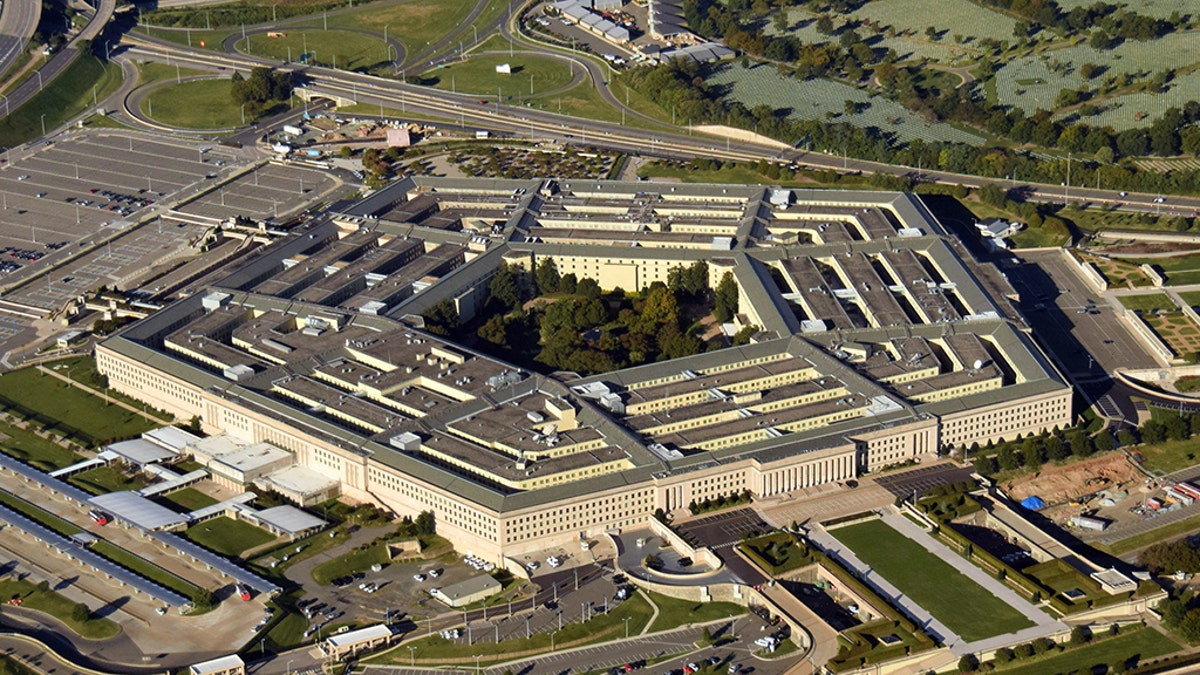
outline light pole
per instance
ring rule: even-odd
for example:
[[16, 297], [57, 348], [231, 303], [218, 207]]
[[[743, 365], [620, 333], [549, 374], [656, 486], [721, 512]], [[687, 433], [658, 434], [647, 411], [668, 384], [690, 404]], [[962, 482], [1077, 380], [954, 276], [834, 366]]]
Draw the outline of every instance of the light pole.
[[42, 133], [43, 138], [46, 134], [44, 119], [46, 115], [44, 112], [40, 117], [40, 118]]
[[480, 663], [480, 661], [481, 655], [476, 654], [474, 657], [476, 661], [476, 669], [477, 673], [481, 672]]
[[410, 652], [410, 666], [415, 667], [415, 647], [409, 645], [407, 647]]
[[556, 633], [559, 631], [555, 630], [550, 632], [551, 644], [551, 651], [552, 653], [555, 649], [555, 639]]
[[293, 662], [293, 660], [288, 660], [287, 662], [287, 666], [285, 675], [290, 675], [292, 671], [291, 666]]
[[625, 617], [623, 620], [625, 624], [625, 636], [627, 640], [629, 637], [629, 622], [632, 617]]

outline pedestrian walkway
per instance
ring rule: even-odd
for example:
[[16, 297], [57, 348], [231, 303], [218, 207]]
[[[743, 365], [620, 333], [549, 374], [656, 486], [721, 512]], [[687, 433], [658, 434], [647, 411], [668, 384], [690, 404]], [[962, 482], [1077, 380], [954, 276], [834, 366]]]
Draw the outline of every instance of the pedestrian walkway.
[[809, 535], [826, 553], [857, 573], [860, 578], [877, 592], [901, 608], [931, 633], [938, 637], [957, 655], [990, 650], [1014, 643], [1027, 641], [1069, 629], [1066, 625], [1056, 620], [1027, 601], [1002, 582], [995, 579], [973, 564], [969, 563], [898, 512], [893, 506], [882, 511], [882, 521], [941, 559], [1033, 621], [1035, 625], [1012, 634], [999, 635], [968, 643], [863, 562], [847, 547], [825, 530], [815, 527]]

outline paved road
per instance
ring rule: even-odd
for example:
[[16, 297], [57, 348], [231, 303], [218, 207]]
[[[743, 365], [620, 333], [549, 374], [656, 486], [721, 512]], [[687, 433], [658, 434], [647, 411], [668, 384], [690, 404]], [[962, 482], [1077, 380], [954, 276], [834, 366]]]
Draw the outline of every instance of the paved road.
[[[74, 61], [79, 52], [75, 45], [80, 41], [94, 39], [111, 19], [115, 6], [116, 0], [100, 0], [99, 7], [89, 23], [73, 38], [69, 44], [54, 55], [38, 69], [37, 74], [17, 87], [5, 98], [4, 105], [0, 112], [0, 119], [7, 116], [9, 112], [18, 108], [38, 93]], [[25, 2], [29, 0], [19, 0]]]
[[9, 0], [0, 6], [0, 76], [6, 75], [20, 57], [25, 46], [34, 33], [41, 13], [41, 2], [37, 0]]

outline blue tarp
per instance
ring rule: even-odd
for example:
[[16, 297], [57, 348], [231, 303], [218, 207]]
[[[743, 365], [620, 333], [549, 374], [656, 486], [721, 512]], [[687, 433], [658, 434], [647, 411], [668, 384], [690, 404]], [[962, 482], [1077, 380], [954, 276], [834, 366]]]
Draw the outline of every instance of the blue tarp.
[[1045, 507], [1046, 503], [1040, 497], [1034, 496], [1030, 496], [1020, 502], [1021, 506], [1029, 510], [1039, 510]]

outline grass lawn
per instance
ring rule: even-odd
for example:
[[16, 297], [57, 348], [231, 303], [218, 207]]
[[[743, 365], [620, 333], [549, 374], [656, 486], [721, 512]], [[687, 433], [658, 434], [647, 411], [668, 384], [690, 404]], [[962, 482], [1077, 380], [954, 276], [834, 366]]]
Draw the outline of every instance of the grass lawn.
[[1065, 244], [1069, 237], [1068, 233], [1058, 231], [1045, 227], [1034, 228], [1026, 227], [1008, 238], [1017, 249], [1059, 247]]
[[[106, 404], [104, 399], [72, 386], [61, 379], [44, 374], [34, 368], [24, 368], [0, 376], [0, 401], [7, 407], [21, 412], [28, 411], [37, 414], [41, 423], [51, 425], [86, 442], [98, 442], [133, 437], [156, 426], [140, 415], [120, 407]], [[70, 375], [70, 369], [62, 368], [58, 372]]]
[[154, 408], [142, 401], [107, 388], [107, 379], [97, 371], [94, 356], [81, 356], [56, 361], [54, 365], [46, 366], [52, 369], [57, 368], [58, 372], [69, 373], [71, 379], [99, 391], [105, 391], [106, 395], [112, 399], [121, 401], [137, 408], [141, 408], [152, 415], [160, 419], [162, 424], [170, 424], [173, 420], [173, 415]]
[[[252, 34], [237, 42], [237, 49], [244, 53], [280, 61], [289, 59], [293, 62], [299, 62], [303, 53], [310, 54], [310, 63], [335, 67], [342, 70], [367, 71], [379, 67], [386, 67], [392, 60], [382, 38], [372, 38], [357, 32], [338, 30], [297, 29], [282, 33], [283, 37], [271, 38], [264, 34]], [[396, 56], [393, 49], [391, 55]]]
[[30, 582], [3, 578], [0, 582], [0, 598], [9, 599], [17, 595], [21, 598], [23, 607], [44, 612], [58, 619], [74, 632], [87, 639], [104, 639], [117, 635], [121, 630], [118, 624], [108, 619], [94, 616], [81, 623], [72, 619], [72, 611], [76, 603], [53, 591], [42, 591]]
[[263, 529], [249, 523], [224, 516], [199, 523], [186, 530], [183, 534], [190, 540], [225, 556], [236, 557], [246, 550], [274, 541], [275, 536]]
[[301, 614], [297, 612], [289, 612], [277, 621], [265, 635], [267, 647], [276, 653], [300, 645], [304, 640], [303, 635], [309, 624], [308, 620]]
[[26, 462], [39, 469], [49, 471], [69, 466], [83, 459], [80, 455], [38, 435], [29, 430], [20, 428], [0, 421], [0, 433], [7, 437], [0, 441], [0, 450], [6, 454]]
[[720, 619], [737, 617], [746, 613], [747, 609], [733, 603], [721, 602], [698, 603], [651, 593], [650, 598], [659, 608], [659, 614], [650, 628], [650, 632], [669, 630], [690, 623], [702, 623]]
[[187, 511], [192, 511], [209, 506], [218, 502], [218, 500], [191, 487], [187, 487], [173, 492], [162, 497]]
[[174, 591], [186, 597], [190, 597], [198, 589], [195, 585], [158, 566], [151, 562], [105, 540], [101, 540], [92, 545], [92, 550], [96, 553], [129, 570], [164, 587]]
[[1200, 462], [1200, 438], [1179, 440], [1170, 440], [1155, 444], [1142, 444], [1136, 447], [1144, 456], [1146, 460], [1143, 466], [1149, 470], [1158, 470], [1169, 473], [1192, 466]]
[[180, 77], [184, 78], [212, 73], [212, 71], [181, 67], [177, 64], [171, 65], [159, 62], [145, 61], [137, 64], [140, 85], [150, 84], [155, 82], [173, 79]]
[[202, 28], [189, 30], [157, 28], [152, 25], [144, 26], [139, 24], [135, 30], [131, 31], [131, 35], [143, 35], [176, 43], [182, 45], [190, 45], [195, 48], [222, 52], [222, 44], [225, 38], [240, 31], [236, 29], [226, 27], [207, 30]]
[[[382, 32], [387, 25], [389, 38], [401, 42], [411, 57], [433, 42], [454, 30], [475, 4], [475, 0], [415, 0], [410, 2], [384, 6], [365, 3], [354, 11], [340, 12], [327, 18], [329, 29], [346, 29], [376, 32], [381, 36], [378, 42], [382, 50]], [[287, 28], [289, 34], [308, 28], [311, 49], [313, 32], [324, 27], [322, 16], [314, 16]], [[365, 42], [364, 36], [358, 36], [355, 41]], [[323, 54], [318, 53], [318, 57], [324, 60]]]
[[806, 547], [798, 543], [791, 534], [784, 532], [777, 532], [746, 541], [741, 544], [743, 551], [756, 558], [766, 565], [768, 572], [775, 575], [798, 568], [814, 562]]
[[995, 671], [1019, 675], [1043, 675], [1073, 672], [1080, 669], [1090, 673], [1096, 666], [1105, 667], [1117, 662], [1141, 661], [1179, 651], [1181, 647], [1165, 635], [1150, 627], [1114, 638], [1102, 640], [1086, 647], [1074, 649], [1035, 661], [1031, 659], [1012, 662], [1011, 667], [1000, 667]]
[[130, 476], [112, 467], [106, 466], [100, 466], [95, 468], [72, 475], [68, 478], [69, 482], [82, 489], [93, 494], [105, 494], [110, 492], [136, 490], [146, 486], [146, 480], [139, 474]]
[[[430, 665], [444, 663], [475, 664], [474, 655], [481, 655], [481, 665], [507, 660], [506, 653], [550, 650], [551, 640], [549, 633], [541, 633], [528, 638], [510, 639], [497, 643], [479, 643], [467, 648], [457, 643], [435, 635], [407, 643], [406, 647], [397, 648], [375, 657], [369, 657], [366, 662], [409, 664], [411, 659]], [[600, 614], [585, 624], [577, 622], [566, 624], [555, 634], [554, 645], [556, 649], [623, 638], [625, 634], [625, 617], [631, 618], [629, 625], [630, 636], [640, 633], [652, 614], [652, 608], [639, 592], [606, 614]], [[415, 649], [411, 655], [407, 647]]]
[[606, 103], [590, 81], [585, 81], [567, 90], [554, 95], [533, 98], [525, 101], [540, 109], [588, 119], [611, 122], [618, 122], [622, 119], [620, 112]]
[[[433, 86], [437, 88], [494, 97], [499, 91], [505, 102], [522, 99], [562, 88], [571, 81], [571, 71], [568, 65], [553, 59], [520, 54], [510, 57], [506, 54], [477, 54], [466, 60], [428, 71], [424, 76], [438, 80]], [[509, 63], [512, 73], [496, 73], [496, 66]]]
[[1086, 606], [1089, 601], [1098, 599], [1107, 595], [1100, 588], [1096, 582], [1060, 560], [1051, 560], [1025, 568], [1022, 572], [1058, 593], [1062, 593], [1077, 590], [1084, 592], [1086, 596], [1069, 601], [1074, 604]]
[[161, 87], [148, 94], [141, 102], [141, 112], [160, 123], [181, 128], [194, 129], [222, 129], [235, 127], [242, 123], [241, 108], [231, 97], [231, 83], [229, 78], [221, 78], [186, 81], [180, 84], [173, 84]]
[[1185, 291], [1178, 294], [1181, 300], [1188, 305], [1194, 307], [1200, 307], [1200, 291]]
[[1177, 309], [1169, 297], [1164, 293], [1157, 292], [1153, 293], [1117, 296], [1122, 305], [1128, 309], [1135, 311], [1151, 311], [1158, 310], [1173, 311]]
[[1013, 632], [1034, 625], [1031, 621], [953, 567], [879, 520], [874, 520], [835, 529], [831, 533], [855, 552], [858, 557], [965, 640], [970, 641]]
[[12, 147], [41, 136], [43, 119], [47, 131], [57, 127], [69, 119], [93, 106], [93, 100], [102, 100], [118, 88], [122, 80], [121, 68], [112, 63], [107, 64], [89, 54], [78, 56], [58, 77], [46, 83], [46, 87], [0, 122], [0, 146]]
[[9, 508], [50, 529], [64, 536], [70, 537], [85, 530], [43, 509], [7, 492], [0, 491], [0, 503]]
[[315, 582], [322, 585], [327, 585], [335, 578], [369, 570], [373, 564], [387, 565], [389, 560], [386, 548], [383, 544], [374, 544], [363, 550], [355, 549], [344, 555], [316, 566], [311, 574]]

